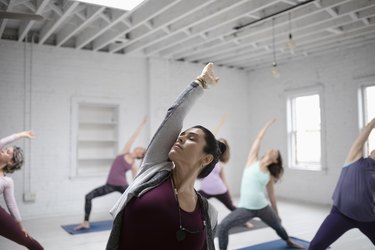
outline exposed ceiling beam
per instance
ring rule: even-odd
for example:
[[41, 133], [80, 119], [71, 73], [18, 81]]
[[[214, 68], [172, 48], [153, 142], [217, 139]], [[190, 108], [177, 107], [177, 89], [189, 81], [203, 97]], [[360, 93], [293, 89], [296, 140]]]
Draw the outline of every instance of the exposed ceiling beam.
[[[127, 18], [126, 23], [131, 24], [120, 30], [115, 34], [109, 31], [105, 32], [93, 42], [93, 50], [99, 50], [111, 43], [117, 40], [118, 37], [121, 37], [130, 32], [138, 28], [142, 30], [142, 32], [149, 32], [150, 28], [140, 27], [145, 24], [149, 24], [149, 20], [158, 15], [162, 13], [169, 8], [179, 3], [179, 1], [173, 0], [160, 0], [158, 1], [151, 1], [144, 3], [145, 8], [141, 10], [135, 11]], [[113, 46], [120, 46], [121, 44]]]
[[[23, 41], [30, 29], [33, 25], [35, 21], [31, 21], [33, 20], [29, 21], [23, 21], [21, 24], [19, 29], [18, 30], [18, 42]], [[45, 9], [48, 4], [49, 4], [50, 0], [37, 0], [36, 3], [36, 9], [35, 14], [41, 15]]]
[[[304, 27], [307, 25], [314, 25], [315, 22], [322, 19], [320, 16], [318, 20], [314, 20], [315, 15], [318, 13], [323, 13], [325, 8], [330, 8], [342, 4], [343, 2], [342, 0], [325, 0], [322, 4], [322, 8], [318, 8], [314, 5], [307, 5], [298, 9], [293, 12], [293, 22], [296, 27], [297, 23], [299, 28]], [[226, 42], [219, 45], [230, 44], [233, 39], [241, 38], [241, 41], [246, 42], [246, 40], [253, 42], [257, 40], [254, 36], [269, 36], [271, 32], [271, 26], [267, 23], [262, 23], [262, 26], [257, 25], [256, 27], [247, 27], [246, 29], [239, 32], [234, 35], [230, 32], [225, 33], [224, 31], [220, 33], [226, 38]], [[167, 53], [177, 59], [193, 55], [198, 50], [194, 47], [198, 46], [193, 44], [182, 44], [185, 48], [182, 53], [177, 54], [172, 49], [161, 51], [158, 53], [163, 56]], [[275, 28], [281, 25], [288, 25], [289, 19], [287, 15], [278, 17]], [[199, 45], [200, 54], [205, 54], [205, 50], [211, 50], [215, 48], [215, 46], [211, 45], [209, 40], [206, 45]], [[304, 25], [302, 20], [306, 20]], [[266, 35], [264, 32], [270, 33]], [[236, 47], [230, 46], [232, 49]], [[347, 2], [351, 0], [349, 0], [343, 1]], [[215, 39], [214, 37], [211, 39]]]
[[52, 21], [48, 22], [41, 30], [39, 36], [39, 44], [43, 44], [47, 39], [62, 23], [66, 21], [66, 19], [71, 18], [71, 15], [74, 10], [79, 4], [79, 2], [75, 1], [68, 1], [64, 7], [63, 5], [62, 16], [58, 17]]
[[106, 7], [102, 6], [97, 6], [91, 5], [93, 6], [88, 6], [86, 12], [86, 18], [83, 22], [76, 26], [65, 26], [57, 35], [57, 41], [56, 46], [62, 46], [66, 41], [77, 33], [85, 27], [96, 19], [102, 12]]
[[[299, 53], [305, 53], [309, 54], [312, 49], [324, 48], [330, 44], [341, 43], [349, 42], [359, 37], [363, 36], [363, 32], [367, 32], [371, 36], [375, 31], [372, 27], [361, 27], [340, 35], [332, 34], [328, 36], [323, 36], [311, 35], [304, 39], [298, 40], [298, 44], [295, 50], [295, 54], [293, 57]], [[267, 60], [271, 63], [272, 57], [271, 53], [265, 53], [261, 51], [255, 52], [248, 51], [248, 53], [241, 53], [245, 56], [239, 57], [235, 57], [231, 60], [215, 60], [222, 63], [230, 63], [236, 65], [244, 65], [246, 67], [252, 64], [263, 60]], [[277, 56], [277, 61], [280, 62], [286, 58], [291, 55], [282, 55], [278, 53]], [[283, 44], [279, 42], [278, 47], [279, 47]]]
[[[126, 46], [125, 53], [133, 52], [127, 48], [129, 47], [138, 47], [135, 44], [139, 42], [143, 44], [157, 40], [160, 37], [164, 37], [172, 33], [173, 28], [168, 26], [179, 21], [188, 16], [192, 14], [197, 15], [197, 11], [201, 8], [208, 5], [214, 1], [212, 0], [208, 0], [204, 1], [200, 0], [191, 0], [189, 1], [183, 1], [177, 4], [171, 8], [168, 12], [158, 16], [152, 19], [153, 27], [152, 31], [147, 34], [139, 30], [132, 31], [129, 35], [131, 39], [127, 44], [120, 46], [117, 50], [124, 49]], [[169, 33], [163, 32], [164, 27], [168, 27]], [[198, 21], [199, 18], [196, 18], [196, 20], [192, 21], [193, 23]], [[117, 52], [114, 50], [110, 52]], [[218, 5], [220, 3], [216, 2]]]
[[[176, 47], [173, 46], [181, 47], [184, 46], [192, 47], [192, 40], [192, 36], [199, 36], [200, 34], [208, 31], [214, 29], [222, 36], [224, 31], [222, 30], [227, 30], [234, 26], [240, 16], [254, 13], [263, 8], [274, 5], [274, 1], [270, 0], [256, 0], [254, 1], [229, 1], [223, 2], [227, 5], [219, 6], [213, 3], [211, 8], [206, 11], [201, 11], [196, 19], [199, 22], [193, 23], [188, 19], [176, 24], [172, 25], [172, 31], [177, 32], [183, 27], [190, 29], [190, 35], [185, 37], [184, 39], [174, 40], [173, 37], [161, 37], [160, 39], [154, 40], [144, 50], [145, 55], [153, 55], [162, 51], [167, 55], [167, 47], [172, 52]], [[230, 13], [219, 11], [227, 8], [231, 9]], [[213, 16], [207, 17], [209, 12], [215, 13]], [[223, 18], [225, 15], [225, 22], [219, 20]]]
[[[8, 19], [0, 19], [0, 40], [5, 29], [6, 25], [8, 21]], [[15, 0], [9, 0], [9, 1], [6, 7], [5, 11], [11, 11], [15, 2]]]

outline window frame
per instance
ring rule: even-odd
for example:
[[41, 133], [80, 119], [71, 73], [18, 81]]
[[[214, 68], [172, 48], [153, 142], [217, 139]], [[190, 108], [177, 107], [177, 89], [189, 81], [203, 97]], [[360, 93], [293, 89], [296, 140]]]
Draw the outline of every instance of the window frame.
[[[359, 120], [358, 118], [359, 123], [358, 125], [360, 130], [370, 121], [371, 117], [368, 117], [368, 106], [366, 102], [365, 94], [365, 90], [370, 87], [374, 87], [375, 89], [375, 78], [374, 81], [367, 82], [363, 84], [360, 85], [358, 92], [359, 110], [358, 115], [359, 113]], [[366, 158], [369, 154], [370, 147], [369, 144], [369, 140], [367, 140], [364, 146], [364, 150], [363, 154]], [[371, 132], [370, 136], [372, 136], [374, 132]]]
[[[324, 116], [324, 100], [323, 96], [324, 90], [322, 85], [318, 85], [316, 86], [312, 86], [296, 89], [286, 91], [286, 95], [287, 125], [287, 145], [288, 167], [289, 169], [296, 170], [313, 171], [317, 172], [322, 171], [326, 171], [325, 157], [325, 132], [324, 128], [325, 124]], [[297, 97], [311, 96], [312, 95], [319, 95], [320, 121], [320, 158], [320, 162], [314, 163], [296, 163], [296, 156], [295, 139], [296, 137], [292, 135], [296, 131], [292, 129], [295, 127], [294, 111], [294, 107], [293, 103]]]

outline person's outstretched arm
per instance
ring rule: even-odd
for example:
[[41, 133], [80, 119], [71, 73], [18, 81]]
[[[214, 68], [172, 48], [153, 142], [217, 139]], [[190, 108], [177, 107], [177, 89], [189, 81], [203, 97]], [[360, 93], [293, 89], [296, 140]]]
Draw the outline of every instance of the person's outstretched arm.
[[261, 143], [264, 136], [269, 127], [276, 121], [276, 118], [274, 118], [266, 123], [264, 126], [259, 132], [252, 145], [249, 152], [246, 166], [250, 165], [256, 161], [257, 161]]
[[270, 200], [271, 206], [274, 211], [279, 218], [279, 220], [281, 220], [278, 213], [276, 197], [274, 189], [274, 185], [275, 181], [274, 177], [271, 177], [269, 182], [268, 183], [266, 187], [269, 200]]
[[215, 135], [215, 137], [216, 137], [224, 124], [228, 115], [226, 114], [224, 114], [221, 118], [219, 123], [212, 131], [213, 135]]
[[183, 121], [187, 113], [191, 108], [199, 96], [203, 95], [203, 89], [206, 89], [210, 85], [216, 84], [218, 80], [213, 73], [213, 63], [209, 63], [204, 68], [200, 76], [197, 77], [195, 81], [188, 85], [188, 86], [177, 98], [173, 105], [169, 108], [166, 116], [154, 135], [146, 151], [144, 159], [140, 168], [141, 172], [148, 167], [168, 160], [168, 154], [171, 148], [176, 141], [183, 126]]
[[373, 118], [361, 131], [360, 133], [353, 143], [350, 149], [344, 164], [350, 163], [356, 161], [362, 157], [363, 157], [363, 153], [364, 145], [368, 138], [371, 132], [375, 127], [375, 118]]
[[140, 124], [128, 140], [124, 147], [120, 153], [120, 154], [124, 154], [129, 153], [133, 144], [141, 132], [145, 125], [147, 121], [147, 117], [146, 115]]
[[24, 131], [17, 133], [11, 135], [0, 139], [0, 148], [4, 147], [4, 146], [17, 140], [22, 138], [26, 138], [31, 139], [35, 137], [35, 134], [30, 130], [26, 131]]

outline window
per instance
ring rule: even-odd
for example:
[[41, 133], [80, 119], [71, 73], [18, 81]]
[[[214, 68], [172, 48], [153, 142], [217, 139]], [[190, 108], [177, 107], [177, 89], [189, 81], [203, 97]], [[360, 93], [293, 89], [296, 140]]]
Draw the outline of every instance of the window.
[[295, 95], [288, 98], [288, 155], [289, 165], [291, 168], [307, 170], [321, 170], [322, 147], [321, 144], [321, 120], [320, 97], [317, 92], [305, 94]]
[[81, 176], [104, 175], [108, 173], [108, 170], [118, 151], [118, 127], [119, 105], [117, 104], [101, 102], [97, 100], [75, 99], [73, 102], [72, 137], [74, 148], [73, 146], [72, 159], [72, 176]]
[[[375, 85], [371, 86], [367, 86], [362, 88], [362, 100], [363, 126], [365, 126], [368, 122], [374, 118], [375, 118]], [[368, 140], [366, 144], [366, 156], [368, 152], [369, 154], [369, 150], [371, 150], [375, 149], [375, 132], [371, 132], [371, 133]]]

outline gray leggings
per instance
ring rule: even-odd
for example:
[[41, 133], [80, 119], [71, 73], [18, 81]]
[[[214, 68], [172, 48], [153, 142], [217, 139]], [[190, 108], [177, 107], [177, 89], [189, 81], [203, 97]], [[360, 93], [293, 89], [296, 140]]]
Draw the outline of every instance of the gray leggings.
[[228, 232], [232, 227], [243, 225], [254, 217], [258, 217], [269, 226], [274, 229], [279, 236], [286, 241], [290, 238], [289, 237], [286, 231], [282, 226], [279, 219], [270, 206], [265, 206], [267, 207], [257, 210], [252, 210], [244, 208], [238, 208], [233, 211], [225, 217], [218, 227], [219, 246], [220, 250], [226, 250], [228, 243]]

